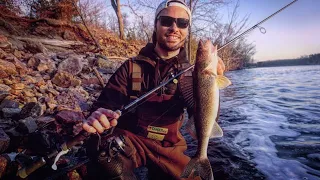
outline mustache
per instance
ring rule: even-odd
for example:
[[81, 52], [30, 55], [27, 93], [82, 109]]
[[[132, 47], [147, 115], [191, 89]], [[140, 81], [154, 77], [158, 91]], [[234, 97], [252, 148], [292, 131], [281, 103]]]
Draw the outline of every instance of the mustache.
[[173, 35], [174, 36], [181, 37], [181, 34], [176, 32], [173, 30], [168, 30], [165, 34], [165, 36], [168, 36]]

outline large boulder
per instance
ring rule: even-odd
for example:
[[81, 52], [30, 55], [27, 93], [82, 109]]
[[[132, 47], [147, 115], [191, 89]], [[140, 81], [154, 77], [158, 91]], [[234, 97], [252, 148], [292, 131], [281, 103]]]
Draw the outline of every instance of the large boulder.
[[82, 71], [83, 65], [82, 61], [82, 57], [73, 55], [73, 56], [68, 57], [68, 58], [59, 64], [58, 68], [58, 72], [67, 72], [73, 75], [77, 75], [78, 74]]

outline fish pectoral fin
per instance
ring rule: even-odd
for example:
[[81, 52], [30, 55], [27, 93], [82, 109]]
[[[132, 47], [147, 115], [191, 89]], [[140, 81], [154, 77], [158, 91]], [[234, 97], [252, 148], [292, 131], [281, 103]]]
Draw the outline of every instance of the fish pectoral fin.
[[216, 75], [213, 71], [212, 68], [208, 67], [202, 70], [202, 72], [203, 74], [211, 76], [216, 77]]
[[223, 131], [217, 122], [215, 122], [212, 128], [211, 135], [210, 133], [210, 138], [224, 137], [223, 136]]
[[226, 77], [222, 75], [218, 75], [216, 80], [218, 85], [219, 89], [223, 89], [227, 87], [232, 84], [230, 80]]
[[199, 176], [203, 179], [208, 180], [213, 180], [213, 174], [210, 162], [207, 158], [205, 159], [203, 159], [197, 158], [196, 157], [191, 159], [185, 168], [180, 177], [183, 178], [189, 178], [192, 172], [193, 172], [193, 178], [195, 178], [195, 176]]

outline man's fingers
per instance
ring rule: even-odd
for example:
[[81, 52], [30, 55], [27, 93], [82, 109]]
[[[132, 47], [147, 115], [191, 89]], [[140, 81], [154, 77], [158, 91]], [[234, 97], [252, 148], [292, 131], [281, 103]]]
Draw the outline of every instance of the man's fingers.
[[121, 116], [118, 113], [108, 109], [100, 108], [98, 110], [94, 111], [91, 115], [85, 122], [83, 125], [83, 129], [91, 133], [96, 133], [94, 132], [103, 133], [104, 131], [104, 130], [108, 129], [112, 126], [116, 126], [117, 124], [117, 119]]
[[113, 119], [117, 119], [121, 116], [119, 114], [114, 111], [113, 111], [109, 109], [99, 108], [98, 111], [103, 114], [110, 119], [110, 118]]
[[117, 125], [118, 121], [117, 119], [114, 119], [110, 121], [110, 125], [114, 127], [115, 126]]
[[96, 129], [88, 124], [86, 121], [84, 124], [83, 122], [83, 126], [82, 126], [84, 130], [90, 133], [96, 133]]
[[92, 123], [92, 125], [98, 132], [99, 133], [103, 133], [105, 129], [105, 127], [104, 129], [98, 120], [94, 120]]
[[100, 122], [105, 129], [109, 129], [110, 127], [110, 123], [107, 117], [103, 114], [102, 113], [99, 119]]

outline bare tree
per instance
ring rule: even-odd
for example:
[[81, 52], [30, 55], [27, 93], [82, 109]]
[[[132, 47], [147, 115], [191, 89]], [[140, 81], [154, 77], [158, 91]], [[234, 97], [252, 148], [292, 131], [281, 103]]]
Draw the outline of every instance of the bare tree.
[[[237, 0], [232, 12], [230, 14], [229, 19], [227, 23], [221, 23], [217, 22], [213, 28], [209, 28], [211, 32], [210, 37], [213, 42], [219, 46], [223, 45], [237, 36], [246, 30], [248, 19], [250, 17], [246, 16], [239, 19], [238, 9], [240, 5], [239, 0]], [[243, 37], [219, 51], [219, 55], [224, 61], [228, 70], [238, 69], [243, 67], [251, 58], [255, 52], [255, 47], [252, 43], [248, 43], [244, 37]]]
[[120, 0], [111, 0], [111, 4], [113, 8], [116, 13], [118, 19], [119, 31], [119, 35], [120, 39], [124, 39], [125, 35], [124, 37], [124, 28], [123, 19], [122, 15], [121, 10]]
[[[131, 29], [131, 34], [133, 33], [137, 36], [135, 37], [139, 37], [143, 40], [150, 42], [152, 38], [153, 27], [152, 26], [150, 23], [151, 22], [145, 19], [147, 19], [143, 14], [141, 9], [144, 8], [135, 2], [132, 2], [132, 0], [127, 0], [127, 4], [123, 4], [123, 6], [129, 8], [131, 12], [136, 18], [135, 22], [139, 22], [138, 23], [134, 23], [133, 27]], [[135, 30], [136, 28], [136, 32]]]
[[84, 19], [88, 25], [99, 27], [103, 27], [103, 26], [105, 23], [105, 10], [107, 7], [103, 0], [94, 1], [90, 0], [79, 0], [79, 4], [80, 6], [79, 8]]

